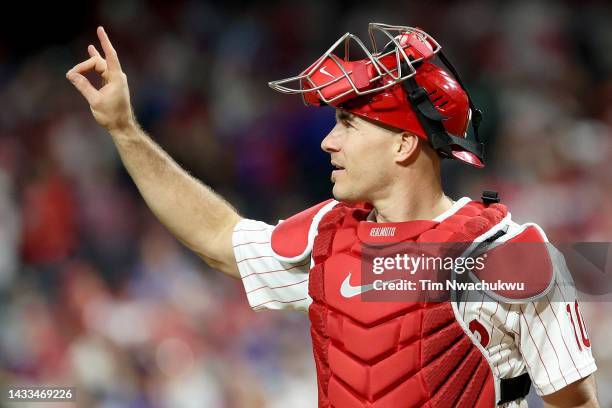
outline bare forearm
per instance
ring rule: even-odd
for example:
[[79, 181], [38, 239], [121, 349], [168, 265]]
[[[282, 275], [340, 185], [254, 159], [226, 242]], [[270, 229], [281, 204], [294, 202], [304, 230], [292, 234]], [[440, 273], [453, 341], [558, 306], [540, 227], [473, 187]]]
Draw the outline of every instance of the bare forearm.
[[188, 247], [197, 253], [213, 267], [233, 276], [238, 276], [232, 252], [231, 235], [233, 228], [240, 218], [235, 209], [212, 190], [190, 175], [183, 169], [136, 124], [121, 130], [112, 130], [111, 134], [126, 168], [147, 204], [160, 221], [180, 240]]
[[574, 408], [599, 408], [600, 406], [597, 401], [598, 400], [594, 399], [577, 405], [569, 405], [565, 403], [560, 405], [556, 404], [551, 404], [544, 402], [544, 407], [547, 408], [565, 408], [569, 407]]
[[[123, 162], [145, 200], [154, 213], [178, 239], [198, 254], [211, 266], [234, 277], [239, 277], [231, 243], [232, 230], [240, 218], [236, 211], [226, 202], [209, 188], [192, 177], [142, 131], [136, 122], [131, 107], [127, 77], [122, 69], [116, 52], [103, 28], [98, 26], [97, 34], [104, 53], [104, 59], [94, 45], [88, 45], [89, 59], [78, 64], [67, 72], [66, 76], [85, 98], [96, 121], [110, 132]], [[98, 90], [92, 85], [84, 74], [94, 71], [100, 75], [105, 84]]]
[[568, 385], [562, 389], [552, 394], [547, 395], [543, 397], [544, 405], [547, 408], [600, 408], [597, 399], [597, 392], [595, 379], [593, 374], [588, 376]]

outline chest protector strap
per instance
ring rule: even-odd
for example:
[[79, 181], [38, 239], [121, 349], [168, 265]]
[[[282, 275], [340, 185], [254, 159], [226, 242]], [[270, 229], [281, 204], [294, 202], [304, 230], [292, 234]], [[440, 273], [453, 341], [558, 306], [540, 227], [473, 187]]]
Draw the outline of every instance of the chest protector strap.
[[311, 253], [318, 226], [323, 216], [333, 209], [340, 202], [330, 199], [305, 210], [284, 221], [280, 222], [273, 231], [271, 241], [271, 246], [274, 254], [277, 259], [284, 262], [295, 263], [301, 262]]

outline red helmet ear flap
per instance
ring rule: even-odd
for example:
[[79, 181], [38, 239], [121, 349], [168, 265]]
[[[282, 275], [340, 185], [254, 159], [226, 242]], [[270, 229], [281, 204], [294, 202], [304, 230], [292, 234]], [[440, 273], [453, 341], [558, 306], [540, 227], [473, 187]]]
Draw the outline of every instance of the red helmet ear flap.
[[463, 150], [459, 150], [453, 149], [451, 155], [456, 159], [466, 164], [471, 165], [478, 168], [484, 168], [485, 166], [484, 162], [473, 153]]

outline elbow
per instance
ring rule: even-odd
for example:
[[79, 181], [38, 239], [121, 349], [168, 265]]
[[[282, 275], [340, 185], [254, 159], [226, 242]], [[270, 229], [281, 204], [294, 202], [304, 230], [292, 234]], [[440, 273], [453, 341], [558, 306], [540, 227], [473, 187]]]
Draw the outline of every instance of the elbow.
[[237, 266], [233, 249], [232, 238], [234, 227], [242, 218], [236, 214], [236, 216], [230, 219], [215, 231], [202, 235], [198, 234], [196, 239], [187, 241], [183, 241], [183, 244], [195, 253], [209, 266], [213, 269], [217, 270], [235, 278], [241, 278]]

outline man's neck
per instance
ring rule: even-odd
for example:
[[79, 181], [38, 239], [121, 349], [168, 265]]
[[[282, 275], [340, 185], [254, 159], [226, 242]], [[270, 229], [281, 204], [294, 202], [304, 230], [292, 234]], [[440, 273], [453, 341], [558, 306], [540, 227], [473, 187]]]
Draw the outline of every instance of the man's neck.
[[442, 190], [431, 192], [421, 192], [421, 194], [416, 194], [408, 195], [393, 199], [381, 200], [373, 204], [375, 208], [374, 213], [376, 222], [398, 222], [418, 220], [432, 220], [452, 207], [454, 201], [446, 196]]
[[451, 208], [454, 201], [445, 195], [441, 185], [440, 168], [440, 160], [437, 154], [423, 142], [420, 144], [421, 150], [412, 162], [396, 167], [397, 171], [372, 198], [370, 202], [375, 208], [375, 218], [377, 222], [398, 222], [418, 220], [432, 220]]

